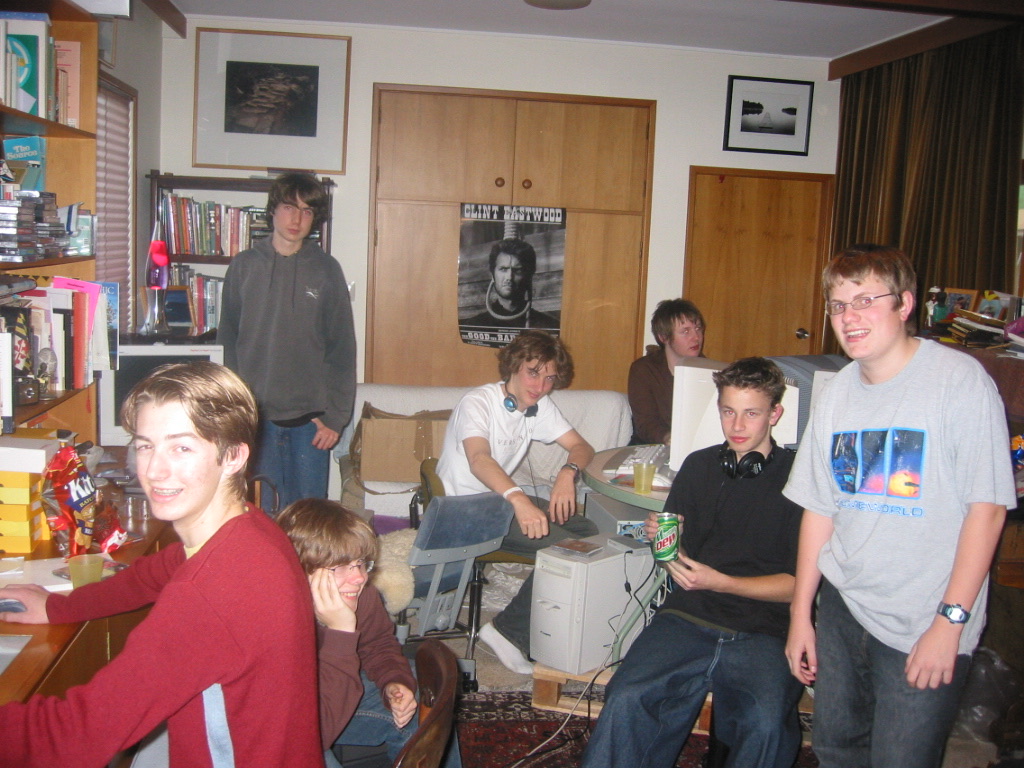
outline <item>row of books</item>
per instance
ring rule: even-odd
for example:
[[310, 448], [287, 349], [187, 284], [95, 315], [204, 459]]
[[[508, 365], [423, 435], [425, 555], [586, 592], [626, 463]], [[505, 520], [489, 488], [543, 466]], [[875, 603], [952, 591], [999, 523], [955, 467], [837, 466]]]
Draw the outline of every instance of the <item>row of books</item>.
[[254, 239], [268, 236], [271, 231], [263, 208], [254, 206], [237, 207], [211, 201], [198, 201], [192, 198], [166, 192], [161, 202], [160, 214], [164, 237], [172, 254], [182, 256], [231, 256], [250, 247]]
[[[202, 274], [184, 264], [176, 263], [172, 265], [170, 278], [173, 285], [185, 289], [191, 316], [191, 326], [190, 335], [200, 335], [216, 329], [219, 323], [224, 278]], [[171, 318], [172, 310], [168, 309], [168, 324], [183, 324], [184, 319], [183, 313]]]
[[3, 104], [27, 113], [80, 128], [81, 92], [81, 42], [54, 40], [50, 32], [50, 19], [46, 13], [0, 11], [0, 98]]
[[[111, 370], [115, 365], [117, 350], [118, 302], [119, 284], [101, 283], [61, 277], [27, 276], [31, 287], [0, 299], [0, 335], [10, 334], [9, 355], [6, 351], [8, 346], [0, 340], [0, 380], [5, 380], [9, 371], [14, 382], [23, 377], [35, 377], [41, 397], [54, 396], [71, 389], [81, 389], [92, 382], [96, 371]], [[0, 393], [0, 415], [13, 426], [13, 400]]]

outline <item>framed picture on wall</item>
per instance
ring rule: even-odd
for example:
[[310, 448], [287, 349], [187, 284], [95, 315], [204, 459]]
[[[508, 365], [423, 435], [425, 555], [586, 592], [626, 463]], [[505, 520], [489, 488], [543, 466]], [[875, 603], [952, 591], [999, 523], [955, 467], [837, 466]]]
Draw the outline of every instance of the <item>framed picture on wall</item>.
[[723, 150], [798, 155], [808, 155], [810, 122], [814, 83], [810, 81], [786, 80], [729, 75], [724, 141]]
[[301, 169], [316, 173], [344, 174], [346, 145], [351, 37], [202, 28], [197, 30], [193, 138], [193, 165], [199, 167], [251, 169]]

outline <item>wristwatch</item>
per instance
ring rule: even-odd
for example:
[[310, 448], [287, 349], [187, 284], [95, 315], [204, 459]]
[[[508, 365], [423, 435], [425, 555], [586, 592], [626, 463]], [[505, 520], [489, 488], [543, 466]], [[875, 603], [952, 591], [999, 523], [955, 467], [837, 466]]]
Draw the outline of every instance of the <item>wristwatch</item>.
[[940, 601], [936, 612], [947, 619], [950, 623], [957, 624], [963, 624], [967, 622], [971, 614], [959, 604], [948, 604]]
[[574, 473], [574, 480], [578, 478], [581, 472], [580, 468], [576, 463], [569, 462], [560, 467], [563, 469], [570, 468]]

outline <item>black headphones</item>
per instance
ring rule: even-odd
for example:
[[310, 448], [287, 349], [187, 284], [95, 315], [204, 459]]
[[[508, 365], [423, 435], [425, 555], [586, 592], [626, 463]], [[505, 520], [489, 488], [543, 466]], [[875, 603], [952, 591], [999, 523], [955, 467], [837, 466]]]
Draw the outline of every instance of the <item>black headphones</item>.
[[[504, 399], [503, 404], [507, 411], [514, 412], [518, 409], [518, 402], [516, 398], [512, 393], [508, 393]], [[538, 411], [538, 406], [535, 404], [525, 409], [524, 414], [525, 417], [535, 417]]]
[[719, 464], [721, 468], [729, 478], [738, 478], [751, 479], [757, 477], [773, 459], [775, 445], [772, 441], [772, 449], [766, 457], [757, 451], [750, 451], [737, 461], [735, 450], [730, 449], [727, 440], [720, 448], [718, 456]]

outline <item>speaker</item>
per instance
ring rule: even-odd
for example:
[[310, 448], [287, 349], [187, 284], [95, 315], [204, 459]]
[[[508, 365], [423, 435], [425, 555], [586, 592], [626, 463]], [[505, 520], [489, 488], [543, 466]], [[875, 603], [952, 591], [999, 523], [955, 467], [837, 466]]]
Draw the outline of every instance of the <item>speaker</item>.
[[729, 446], [727, 441], [722, 444], [718, 455], [720, 466], [729, 478], [738, 478], [751, 479], [759, 475], [767, 465], [771, 462], [774, 450], [766, 457], [757, 451], [750, 451], [737, 461], [736, 454]]

